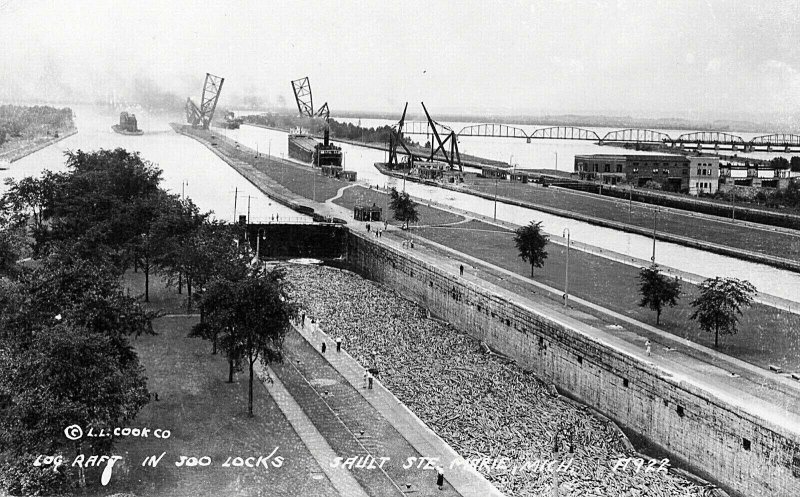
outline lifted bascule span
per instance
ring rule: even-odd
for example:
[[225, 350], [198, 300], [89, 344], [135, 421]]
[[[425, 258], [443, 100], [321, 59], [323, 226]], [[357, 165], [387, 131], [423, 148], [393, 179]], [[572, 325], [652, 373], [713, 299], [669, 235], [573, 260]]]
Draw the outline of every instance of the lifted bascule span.
[[315, 118], [322, 118], [328, 121], [330, 113], [327, 101], [315, 113], [313, 103], [313, 97], [309, 77], [305, 77], [296, 80], [292, 80], [291, 82], [297, 105], [299, 114], [304, 117]]
[[193, 127], [197, 128], [208, 129], [213, 118], [214, 114], [224, 81], [224, 78], [207, 73], [201, 98], [201, 104], [199, 107], [193, 102], [191, 98], [187, 98], [186, 107], [186, 118], [188, 123]]

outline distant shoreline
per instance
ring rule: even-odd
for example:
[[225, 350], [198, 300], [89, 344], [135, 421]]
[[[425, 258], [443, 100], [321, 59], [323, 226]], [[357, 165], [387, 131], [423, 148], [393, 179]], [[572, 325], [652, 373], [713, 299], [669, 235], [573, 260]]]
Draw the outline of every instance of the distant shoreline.
[[[761, 122], [714, 119], [704, 121], [681, 118], [647, 118], [627, 116], [598, 116], [573, 114], [533, 116], [529, 115], [483, 114], [460, 114], [442, 113], [431, 117], [441, 122], [476, 123], [490, 123], [523, 126], [564, 126], [623, 129], [627, 128], [660, 130], [693, 131], [715, 131], [733, 133], [794, 133], [799, 131], [792, 129], [785, 129]], [[380, 119], [394, 122], [399, 119], [400, 113], [377, 111], [338, 111], [330, 117], [334, 119]], [[239, 113], [244, 115], [251, 114], [271, 113], [281, 115], [295, 114], [290, 108], [272, 109], [236, 109], [232, 106]], [[406, 120], [425, 120], [424, 114], [412, 113], [406, 115]]]
[[74, 128], [57, 137], [53, 137], [43, 142], [25, 145], [11, 150], [0, 153], [0, 160], [8, 160], [9, 164], [15, 162], [30, 155], [73, 135], [78, 132], [78, 128]]

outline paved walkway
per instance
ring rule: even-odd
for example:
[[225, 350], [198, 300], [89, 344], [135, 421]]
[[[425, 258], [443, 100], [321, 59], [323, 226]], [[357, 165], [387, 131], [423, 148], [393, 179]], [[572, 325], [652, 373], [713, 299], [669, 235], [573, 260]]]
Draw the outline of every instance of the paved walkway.
[[[366, 388], [363, 368], [346, 351], [336, 352], [335, 342], [307, 320], [306, 326], [293, 329], [287, 336], [285, 344], [286, 356], [283, 364], [277, 364], [267, 371], [261, 370], [259, 376], [263, 378], [268, 374], [274, 382], [265, 381], [266, 386], [294, 428], [339, 492], [345, 497], [423, 495], [478, 497], [503, 495], [470, 467], [462, 465], [459, 455], [428, 428], [376, 380], [372, 389]], [[437, 485], [436, 465], [444, 468], [445, 482], [441, 489]], [[355, 462], [352, 468], [341, 468], [348, 458]], [[320, 347], [324, 341], [327, 349], [323, 355]]]

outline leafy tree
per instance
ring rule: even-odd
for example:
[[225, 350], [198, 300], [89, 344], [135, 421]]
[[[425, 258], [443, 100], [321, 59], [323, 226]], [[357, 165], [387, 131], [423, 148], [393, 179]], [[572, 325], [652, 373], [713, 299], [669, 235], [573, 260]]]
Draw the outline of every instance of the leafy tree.
[[49, 232], [43, 242], [68, 241], [74, 246], [73, 251], [89, 259], [99, 251], [104, 251], [122, 267], [129, 261], [132, 247], [139, 243], [139, 237], [144, 231], [142, 226], [152, 221], [151, 216], [138, 217], [134, 214], [140, 213], [137, 201], [158, 196], [161, 171], [142, 159], [137, 153], [130, 153], [122, 149], [86, 153], [81, 151], [67, 153], [68, 172], [53, 178], [56, 183], [48, 211], [52, 217]]
[[4, 195], [4, 203], [17, 214], [26, 213], [30, 210], [30, 216], [34, 223], [34, 229], [42, 229], [46, 214], [45, 210], [52, 202], [55, 191], [58, 176], [49, 171], [44, 171], [41, 178], [25, 177], [17, 181], [12, 178], [6, 178], [5, 182], [7, 189]]
[[648, 268], [641, 268], [639, 276], [640, 282], [640, 292], [642, 297], [639, 306], [644, 307], [648, 307], [657, 313], [656, 324], [659, 324], [660, 316], [664, 306], [667, 305], [674, 308], [681, 293], [681, 286], [677, 277], [669, 278], [660, 272], [657, 265], [653, 264]]
[[202, 292], [204, 287], [215, 279], [239, 280], [246, 275], [248, 269], [247, 265], [251, 259], [248, 245], [238, 243], [240, 227], [215, 220], [202, 223], [189, 237], [183, 251], [184, 262], [183, 266], [186, 277], [188, 299], [187, 306], [190, 310], [193, 297], [192, 289], [193, 285]]
[[771, 167], [775, 169], [790, 169], [790, 161], [783, 157], [774, 157], [770, 162]]
[[800, 172], [800, 157], [797, 156], [793, 156], [790, 160], [790, 167], [792, 172]]
[[12, 475], [4, 481], [0, 477], [0, 485], [16, 493], [49, 493], [71, 483], [83, 483], [83, 470], [55, 479], [49, 473], [30, 471], [32, 459], [39, 454], [61, 454], [67, 459], [83, 452], [100, 453], [110, 451], [112, 440], [104, 438], [71, 442], [63, 436], [64, 427], [74, 424], [98, 428], [122, 425], [132, 419], [148, 398], [144, 372], [127, 338], [132, 334], [151, 333], [150, 315], [119, 288], [119, 272], [115, 267], [78, 258], [66, 251], [67, 245], [58, 245], [33, 269], [22, 271], [15, 280], [4, 279], [0, 285], [0, 439], [0, 475]]
[[522, 260], [530, 263], [531, 267], [531, 277], [534, 278], [534, 267], [542, 267], [548, 255], [545, 248], [550, 238], [541, 230], [541, 222], [535, 222], [531, 221], [529, 225], [518, 228], [515, 232], [514, 240], [520, 256]]
[[189, 266], [186, 254], [186, 248], [196, 232], [208, 218], [208, 213], [202, 214], [189, 198], [171, 202], [163, 206], [154, 227], [155, 235], [161, 245], [158, 258], [158, 264], [162, 274], [166, 276], [168, 285], [173, 286], [177, 285], [178, 293], [182, 293], [183, 281]]
[[245, 278], [235, 281], [219, 279], [212, 282], [203, 296], [201, 305], [207, 309], [206, 326], [217, 327], [222, 336], [221, 345], [228, 356], [230, 368], [229, 381], [231, 380], [234, 366], [239, 361], [246, 362], [249, 368], [249, 381], [248, 414], [253, 415], [253, 392], [254, 364], [258, 359], [264, 364], [282, 360], [283, 339], [290, 325], [290, 319], [297, 316], [297, 306], [289, 297], [283, 271], [279, 269], [269, 271], [257, 270], [249, 274]]
[[418, 222], [418, 214], [416, 204], [410, 197], [407, 192], [399, 192], [393, 187], [390, 194], [390, 202], [389, 207], [393, 210], [395, 219], [404, 223], [404, 228], [408, 228], [410, 222]]
[[[110, 451], [113, 441], [108, 438], [83, 439], [71, 441], [64, 437], [64, 427], [76, 424], [84, 428], [93, 427], [97, 429], [112, 426], [122, 426], [131, 421], [148, 399], [143, 368], [135, 361], [126, 363], [118, 354], [111, 337], [66, 322], [54, 323], [37, 330], [24, 344], [5, 345], [4, 353], [0, 353], [0, 454], [31, 463], [37, 454], [63, 454], [65, 460], [84, 452], [99, 453]], [[85, 484], [83, 472], [78, 470], [78, 484]]]
[[700, 294], [691, 304], [694, 310], [690, 318], [697, 321], [702, 330], [715, 333], [715, 348], [718, 347], [719, 334], [735, 334], [737, 330], [738, 316], [742, 315], [741, 308], [752, 305], [756, 289], [752, 284], [745, 280], [739, 280], [735, 278], [723, 278], [717, 277], [704, 280], [699, 286]]

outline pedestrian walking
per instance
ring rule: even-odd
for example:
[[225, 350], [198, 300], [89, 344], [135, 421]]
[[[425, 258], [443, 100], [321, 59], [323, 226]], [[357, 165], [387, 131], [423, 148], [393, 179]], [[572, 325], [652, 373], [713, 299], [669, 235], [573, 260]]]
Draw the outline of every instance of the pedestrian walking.
[[368, 389], [373, 389], [373, 377], [371, 373], [367, 372], [367, 375]]
[[321, 352], [324, 354], [326, 351], [326, 342], [323, 341], [321, 347]]
[[463, 276], [464, 272], [464, 267], [462, 263], [459, 268], [460, 272], [460, 276]]
[[647, 357], [648, 356], [651, 356], [651, 342], [648, 340], [646, 340], [645, 344]]
[[341, 352], [342, 337], [337, 337], [336, 340], [336, 348], [337, 352]]
[[370, 225], [368, 222], [366, 225], [366, 229], [369, 234], [370, 231]]
[[388, 221], [386, 220], [384, 220], [384, 229], [388, 229]]
[[409, 242], [410, 244], [410, 248], [412, 249], [414, 248], [414, 244], [413, 240]]
[[301, 315], [301, 326], [304, 327], [305, 325], [305, 321], [306, 315], [304, 311]]

